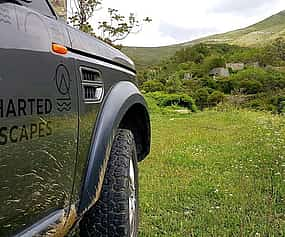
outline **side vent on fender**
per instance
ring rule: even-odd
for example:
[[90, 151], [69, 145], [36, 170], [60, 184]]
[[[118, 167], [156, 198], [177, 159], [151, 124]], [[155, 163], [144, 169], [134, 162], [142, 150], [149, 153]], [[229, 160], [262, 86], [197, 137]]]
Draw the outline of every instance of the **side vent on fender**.
[[96, 70], [84, 67], [80, 67], [81, 77], [81, 83], [82, 85], [84, 102], [87, 103], [99, 103], [102, 101], [104, 93], [104, 86], [102, 81], [102, 77], [100, 72]]

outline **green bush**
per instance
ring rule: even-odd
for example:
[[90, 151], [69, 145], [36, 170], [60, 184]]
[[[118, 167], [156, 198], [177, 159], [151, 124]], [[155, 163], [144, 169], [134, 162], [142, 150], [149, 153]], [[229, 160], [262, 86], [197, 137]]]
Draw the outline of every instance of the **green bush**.
[[202, 85], [204, 87], [213, 88], [211, 89], [216, 90], [218, 89], [218, 85], [217, 81], [210, 77], [205, 77], [201, 79]]
[[209, 95], [208, 100], [209, 104], [213, 106], [215, 106], [221, 102], [223, 102], [225, 97], [224, 93], [223, 93], [219, 91], [214, 91], [213, 93]]
[[146, 96], [149, 97], [150, 97], [156, 100], [158, 106], [164, 107], [171, 106], [179, 106], [184, 107], [192, 111], [192, 112], [196, 112], [197, 110], [196, 104], [195, 103], [193, 99], [189, 96], [185, 94], [168, 94], [160, 92], [156, 92], [152, 93], [147, 93]]
[[266, 79], [268, 76], [268, 75], [267, 71], [261, 68], [247, 68], [247, 69], [240, 71], [232, 76], [232, 78], [238, 81], [251, 80], [255, 80], [261, 82], [259, 83], [263, 83]]
[[226, 62], [225, 61], [223, 57], [221, 56], [211, 55], [213, 56], [206, 57], [204, 61], [204, 65], [205, 71], [209, 72], [211, 70], [218, 67], [225, 67]]
[[276, 110], [277, 113], [282, 114], [285, 112], [285, 95], [277, 95], [279, 96], [275, 96], [271, 99], [270, 103], [271, 101], [271, 104], [275, 106]]
[[150, 80], [145, 82], [144, 82], [142, 86], [142, 88], [145, 92], [149, 92], [162, 91], [165, 89], [163, 84], [159, 81], [155, 80]]
[[242, 89], [245, 94], [254, 94], [258, 93], [262, 91], [263, 87], [262, 83], [256, 80], [244, 80], [239, 83], [239, 89]]
[[224, 93], [227, 94], [231, 94], [232, 92], [233, 91], [238, 88], [238, 82], [234, 79], [230, 77], [231, 78], [219, 78], [217, 81], [218, 89]]
[[196, 104], [200, 109], [205, 109], [203, 108], [208, 107], [208, 99], [209, 95], [210, 95], [208, 90], [205, 88], [200, 88], [200, 90], [199, 88], [195, 94], [195, 98]]
[[156, 99], [153, 98], [149, 96], [148, 95], [147, 93], [144, 97], [146, 100], [150, 113], [159, 113], [161, 112], [161, 108], [157, 105], [157, 103]]
[[173, 78], [172, 78], [166, 82], [166, 89], [165, 87], [166, 92], [171, 93], [176, 93], [181, 92], [182, 88], [182, 82], [178, 77], [177, 75], [174, 75]]

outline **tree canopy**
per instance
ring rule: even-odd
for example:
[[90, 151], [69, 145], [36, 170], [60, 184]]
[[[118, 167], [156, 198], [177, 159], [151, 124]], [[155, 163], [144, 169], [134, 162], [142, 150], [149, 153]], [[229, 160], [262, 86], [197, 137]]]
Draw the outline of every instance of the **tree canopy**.
[[[112, 8], [108, 8], [108, 19], [103, 21], [98, 22], [99, 26], [96, 30], [90, 22], [91, 18], [94, 16], [95, 12], [102, 9], [103, 0], [73, 0], [73, 3], [75, 10], [72, 15], [69, 19], [72, 24], [76, 27], [85, 32], [102, 39], [108, 43], [112, 44], [120, 40], [125, 39], [128, 35], [132, 33], [136, 33], [140, 31], [143, 23], [148, 23], [152, 21], [151, 17], [146, 17], [142, 20], [138, 20], [134, 13], [131, 13], [127, 16], [122, 15], [117, 9]], [[101, 34], [95, 33], [99, 31]]]

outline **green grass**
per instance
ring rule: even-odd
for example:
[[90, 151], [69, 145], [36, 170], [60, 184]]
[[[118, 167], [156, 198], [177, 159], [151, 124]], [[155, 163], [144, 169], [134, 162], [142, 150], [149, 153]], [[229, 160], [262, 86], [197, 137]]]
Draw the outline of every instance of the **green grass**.
[[152, 148], [150, 156], [140, 166], [140, 203], [141, 213], [140, 236], [272, 236], [285, 236], [285, 119], [261, 112], [233, 111], [224, 112], [208, 111], [194, 114], [182, 115], [171, 113], [162, 114], [158, 112], [152, 112]]

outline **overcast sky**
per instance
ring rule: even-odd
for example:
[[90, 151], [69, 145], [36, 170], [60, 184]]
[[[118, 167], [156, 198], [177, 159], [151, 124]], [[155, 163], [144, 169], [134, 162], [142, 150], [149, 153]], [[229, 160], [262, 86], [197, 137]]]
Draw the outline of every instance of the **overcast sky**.
[[245, 27], [264, 19], [285, 9], [285, 0], [178, 0], [174, 1], [158, 0], [103, 0], [103, 9], [95, 13], [95, 19], [103, 19], [108, 7], [114, 8], [127, 15], [129, 12], [133, 12], [139, 19], [148, 16], [154, 20], [149, 24], [144, 25], [142, 31], [136, 35], [131, 35], [121, 43], [130, 46], [159, 46], [185, 42], [205, 36], [217, 33], [221, 33], [240, 28]]

